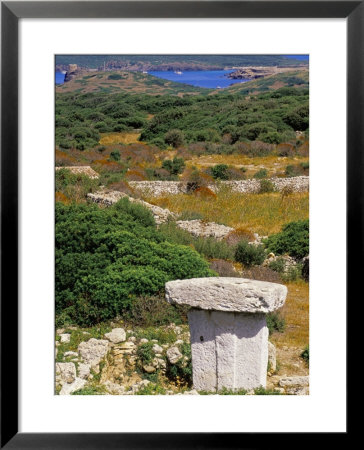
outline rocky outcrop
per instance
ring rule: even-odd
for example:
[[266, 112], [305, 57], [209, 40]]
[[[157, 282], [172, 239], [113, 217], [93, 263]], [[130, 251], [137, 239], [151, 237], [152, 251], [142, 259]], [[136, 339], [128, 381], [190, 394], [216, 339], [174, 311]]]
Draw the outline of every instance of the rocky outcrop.
[[194, 236], [209, 237], [213, 237], [220, 240], [227, 236], [231, 232], [235, 229], [224, 225], [222, 225], [212, 222], [204, 222], [201, 220], [190, 220], [188, 221], [177, 221], [176, 223], [178, 227], [187, 231]]

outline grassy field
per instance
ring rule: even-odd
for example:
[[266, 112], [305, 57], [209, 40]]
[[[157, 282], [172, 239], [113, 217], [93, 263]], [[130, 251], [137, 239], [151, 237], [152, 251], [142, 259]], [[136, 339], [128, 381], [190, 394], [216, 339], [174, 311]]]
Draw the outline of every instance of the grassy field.
[[295, 165], [309, 162], [309, 157], [300, 156], [280, 157], [272, 154], [264, 157], [252, 157], [244, 155], [234, 154], [230, 155], [206, 155], [192, 158], [186, 162], [186, 166], [191, 168], [194, 166], [199, 169], [202, 170], [218, 164], [224, 164], [238, 168], [242, 168], [246, 169], [245, 176], [250, 179], [258, 170], [263, 168], [267, 170], [268, 174], [267, 176], [271, 177], [284, 174], [285, 170], [288, 165]]
[[198, 212], [205, 221], [212, 221], [233, 227], [239, 229], [245, 229], [251, 232], [255, 232], [261, 235], [269, 235], [280, 231], [282, 226], [288, 222], [307, 219], [309, 214], [309, 195], [307, 192], [303, 193], [293, 193], [286, 197], [282, 197], [281, 193], [253, 194], [244, 194], [232, 192], [228, 189], [222, 189], [216, 197], [210, 196], [206, 197], [197, 195], [182, 194], [159, 197], [151, 197], [145, 196], [144, 199], [149, 202], [177, 213]]

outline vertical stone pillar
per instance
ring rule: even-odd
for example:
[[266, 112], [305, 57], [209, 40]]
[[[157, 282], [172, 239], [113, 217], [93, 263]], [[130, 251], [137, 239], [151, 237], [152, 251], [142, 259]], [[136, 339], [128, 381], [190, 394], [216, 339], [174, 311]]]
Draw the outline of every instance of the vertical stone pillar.
[[232, 389], [251, 389], [261, 386], [265, 387], [268, 358], [268, 332], [265, 315], [275, 310], [283, 305], [287, 294], [287, 287], [278, 284], [240, 278], [229, 278], [217, 277], [170, 281], [166, 285], [166, 298], [168, 302], [174, 304], [187, 305], [191, 307], [188, 316], [191, 339], [193, 375], [193, 383], [195, 390], [218, 391], [223, 388]]

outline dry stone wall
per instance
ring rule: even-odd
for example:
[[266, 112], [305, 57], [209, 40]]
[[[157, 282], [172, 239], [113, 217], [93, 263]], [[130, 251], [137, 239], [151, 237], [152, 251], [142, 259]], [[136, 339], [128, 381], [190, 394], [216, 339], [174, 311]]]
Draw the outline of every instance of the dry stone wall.
[[[150, 195], [157, 196], [172, 194], [187, 193], [187, 187], [186, 183], [177, 181], [130, 181], [129, 183], [132, 187]], [[249, 193], [257, 193], [260, 189], [260, 181], [255, 179], [248, 180], [242, 180], [220, 181], [219, 183], [208, 185], [209, 189], [216, 193], [222, 188], [226, 187], [231, 188], [232, 192]], [[277, 191], [281, 191], [285, 188], [289, 188], [296, 192], [304, 192], [309, 190], [309, 176], [297, 176], [299, 177], [283, 178], [279, 178], [275, 177], [270, 179]]]

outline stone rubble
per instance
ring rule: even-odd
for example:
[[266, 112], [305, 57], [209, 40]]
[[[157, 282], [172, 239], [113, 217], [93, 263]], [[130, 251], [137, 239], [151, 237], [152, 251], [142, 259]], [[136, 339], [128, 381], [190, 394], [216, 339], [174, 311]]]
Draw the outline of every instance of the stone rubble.
[[[186, 325], [178, 326], [172, 323], [162, 329], [171, 330], [177, 334], [173, 343], [163, 344], [156, 339], [149, 340], [145, 338], [138, 339], [134, 342], [130, 341], [124, 341], [116, 343], [108, 340], [91, 338], [79, 344], [78, 353], [70, 350], [64, 352], [63, 357], [79, 355], [76, 362], [56, 362], [55, 380], [57, 391], [60, 395], [70, 395], [79, 390], [88, 386], [99, 386], [100, 393], [112, 395], [134, 395], [149, 385], [150, 381], [144, 378], [137, 368], [143, 369], [144, 375], [160, 373], [162, 377], [166, 376], [167, 366], [177, 364], [181, 367], [186, 366], [188, 359], [182, 352], [182, 344], [190, 341], [190, 334]], [[268, 389], [274, 389], [282, 394], [295, 395], [307, 395], [309, 391], [309, 376], [280, 376], [274, 375], [276, 367], [275, 347], [270, 342], [268, 355], [270, 363], [270, 371], [268, 375]], [[140, 365], [137, 350], [140, 345], [152, 341], [153, 358], [148, 364]], [[174, 388], [166, 390], [166, 395], [200, 395], [195, 387], [178, 393]], [[123, 337], [122, 329], [114, 328], [115, 333], [110, 332], [104, 335], [112, 334], [111, 339], [117, 336]], [[134, 334], [132, 330], [128, 330], [128, 334]], [[250, 395], [254, 395], [255, 391], [251, 390]]]

